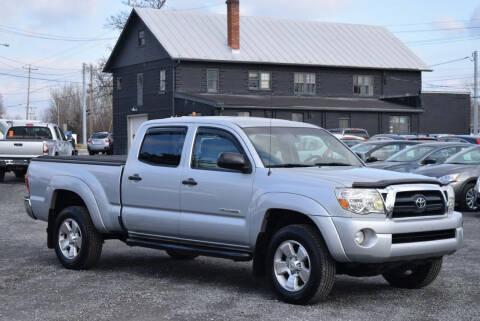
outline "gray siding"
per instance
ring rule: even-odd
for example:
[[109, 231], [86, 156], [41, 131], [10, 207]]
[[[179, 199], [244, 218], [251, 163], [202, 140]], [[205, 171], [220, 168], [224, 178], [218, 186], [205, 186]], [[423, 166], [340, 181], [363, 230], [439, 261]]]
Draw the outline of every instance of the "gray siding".
[[422, 93], [422, 101], [425, 112], [419, 118], [421, 130], [430, 133], [470, 134], [470, 95], [468, 94], [440, 93]]

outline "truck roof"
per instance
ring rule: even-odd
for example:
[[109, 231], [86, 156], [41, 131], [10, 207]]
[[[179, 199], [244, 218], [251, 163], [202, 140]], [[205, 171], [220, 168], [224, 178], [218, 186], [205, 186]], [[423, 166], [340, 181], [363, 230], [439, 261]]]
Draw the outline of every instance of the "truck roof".
[[318, 128], [318, 126], [306, 123], [279, 119], [264, 118], [256, 117], [244, 117], [222, 116], [185, 116], [181, 117], [151, 120], [145, 123], [151, 125], [157, 124], [180, 123], [193, 123], [208, 124], [229, 125], [233, 124], [243, 128], [250, 127], [269, 127], [270, 125], [276, 127], [303, 127]]

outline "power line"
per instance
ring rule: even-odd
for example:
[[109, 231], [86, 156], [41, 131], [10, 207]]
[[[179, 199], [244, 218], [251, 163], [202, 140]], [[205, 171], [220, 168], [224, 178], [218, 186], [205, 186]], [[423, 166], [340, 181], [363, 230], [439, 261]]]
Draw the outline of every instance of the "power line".
[[62, 41], [83, 42], [93, 42], [98, 41], [111, 40], [116, 39], [112, 37], [106, 38], [97, 38], [77, 37], [71, 36], [57, 35], [45, 33], [41, 33], [33, 31], [21, 29], [14, 27], [4, 25], [0, 25], [0, 32], [13, 34], [27, 37], [43, 39], [50, 40]]
[[416, 45], [429, 44], [446, 43], [462, 41], [478, 39], [480, 36], [464, 36], [460, 37], [449, 37], [441, 38], [425, 39], [413, 41], [408, 41], [404, 43], [406, 44]]
[[[417, 23], [398, 24], [384, 25], [386, 27], [390, 27], [407, 26], [411, 26], [428, 25], [444, 23], [447, 21], [443, 20], [436, 20], [438, 21], [434, 21]], [[476, 19], [466, 19], [468, 20], [462, 19], [464, 20], [458, 19], [460, 20], [455, 19], [456, 22], [467, 22], [480, 21], [480, 18]]]
[[443, 62], [431, 65], [429, 66], [431, 67], [447, 64], [453, 63], [456, 62], [461, 61], [472, 58], [468, 56], [466, 57], [456, 59]]
[[462, 27], [444, 28], [430, 29], [412, 30], [392, 31], [394, 33], [409, 33], [428, 32], [447, 31], [459, 30], [463, 30], [480, 29], [480, 26], [474, 26], [470, 27]]
[[[62, 82], [77, 83], [81, 83], [78, 81], [74, 81], [55, 79], [51, 79], [41, 78], [31, 77], [31, 79], [46, 81], [57, 82]], [[0, 72], [0, 75], [9, 76], [9, 77], [24, 78], [29, 78], [26, 76], [17, 75], [6, 73], [4, 73]]]

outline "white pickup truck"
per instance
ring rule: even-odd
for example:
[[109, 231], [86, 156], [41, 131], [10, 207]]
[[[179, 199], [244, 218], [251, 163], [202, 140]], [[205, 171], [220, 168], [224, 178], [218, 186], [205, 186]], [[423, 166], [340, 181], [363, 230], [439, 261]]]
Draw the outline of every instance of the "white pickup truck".
[[404, 288], [420, 288], [432, 283], [440, 272], [443, 256], [453, 253], [461, 247], [463, 240], [462, 215], [454, 210], [455, 199], [453, 189], [434, 179], [422, 176], [367, 168], [361, 160], [333, 135], [318, 127], [304, 123], [256, 118], [202, 117], [184, 117], [150, 121], [143, 124], [137, 133], [128, 157], [41, 157], [32, 160], [26, 178], [27, 184], [26, 211], [33, 218], [48, 222], [47, 232], [48, 248], [54, 248], [59, 261], [68, 269], [88, 269], [99, 259], [104, 239], [119, 239], [131, 246], [140, 246], [164, 250], [175, 259], [191, 259], [200, 254], [242, 261], [253, 260], [253, 271], [257, 276], [267, 275], [282, 300], [301, 304], [326, 298], [333, 286], [336, 273], [357, 276], [382, 275], [393, 286]]
[[72, 145], [66, 139], [63, 133], [57, 125], [37, 122], [15, 123], [5, 131], [4, 138], [0, 140], [0, 183], [4, 182], [5, 173], [11, 171], [15, 173], [16, 177], [23, 177], [27, 171], [28, 166], [31, 159], [36, 157], [48, 155], [53, 156], [61, 156], [74, 155], [75, 151]]

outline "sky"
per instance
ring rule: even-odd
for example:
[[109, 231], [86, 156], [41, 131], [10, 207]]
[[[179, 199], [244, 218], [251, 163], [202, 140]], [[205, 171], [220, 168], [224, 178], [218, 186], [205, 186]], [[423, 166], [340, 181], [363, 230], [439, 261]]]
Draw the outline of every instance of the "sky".
[[[81, 71], [82, 63], [95, 63], [108, 56], [120, 33], [105, 27], [106, 18], [129, 8], [120, 0], [2, 0], [2, 9], [0, 13], [0, 44], [7, 43], [8, 47], [0, 46], [0, 91], [9, 118], [24, 117], [27, 97], [27, 64], [33, 64], [30, 101], [39, 119], [49, 104], [50, 91], [69, 83], [80, 85], [82, 80]], [[432, 66], [433, 72], [423, 72], [423, 91], [466, 91], [472, 89], [473, 73], [472, 51], [480, 49], [480, 1], [466, 0], [387, 0], [298, 0], [294, 1], [280, 0], [240, 0], [241, 15], [272, 17], [385, 26], [401, 40], [428, 65]], [[225, 0], [168, 0], [164, 10], [189, 10], [218, 13], [226, 13]]]

